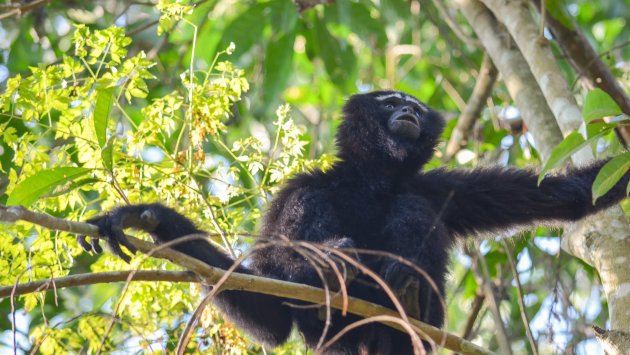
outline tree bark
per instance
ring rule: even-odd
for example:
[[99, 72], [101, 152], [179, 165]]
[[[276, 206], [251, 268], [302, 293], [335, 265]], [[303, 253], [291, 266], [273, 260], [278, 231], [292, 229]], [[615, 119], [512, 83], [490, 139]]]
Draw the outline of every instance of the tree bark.
[[466, 143], [466, 139], [470, 134], [475, 121], [480, 115], [482, 110], [486, 103], [487, 99], [491, 93], [497, 78], [498, 72], [488, 55], [485, 54], [481, 65], [473, 91], [464, 111], [461, 115], [452, 133], [446, 148], [445, 161], [450, 160]]
[[[491, 23], [489, 9], [503, 23], [518, 46], [560, 128], [564, 136], [584, 125], [581, 113], [565, 79], [562, 75], [548, 44], [543, 38], [538, 37], [537, 25], [531, 16], [527, 3], [521, 0], [482, 0], [487, 8], [477, 0], [457, 0], [461, 10], [471, 24], [502, 74], [506, 67], [511, 65], [495, 60], [503, 56], [491, 45], [498, 41], [500, 31], [496, 25]], [[565, 250], [592, 265], [600, 273], [604, 290], [607, 296], [609, 307], [609, 314], [612, 328], [626, 332], [630, 331], [630, 231], [630, 226], [621, 208], [615, 207], [586, 221], [573, 225], [563, 237], [562, 245]], [[542, 152], [548, 152], [562, 138], [556, 134], [552, 140], [536, 139], [537, 148]], [[572, 158], [576, 164], [584, 164], [592, 159], [592, 151], [584, 150]], [[529, 126], [535, 137], [550, 134], [538, 126]], [[522, 64], [515, 62], [511, 66]], [[537, 104], [533, 101], [527, 104]]]
[[[563, 22], [567, 22], [572, 24], [571, 28], [567, 27], [552, 14], [547, 11], [545, 14], [545, 24], [549, 29], [563, 53], [578, 74], [582, 80], [580, 80], [587, 89], [591, 89], [597, 87], [606, 92], [617, 104], [623, 113], [630, 116], [630, 98], [610, 69], [601, 59], [599, 55], [591, 45], [584, 34], [579, 28], [572, 17], [567, 14], [559, 14], [556, 16], [563, 16]], [[630, 142], [630, 127], [624, 126], [618, 126], [617, 131], [619, 136], [627, 147]], [[532, 0], [538, 10], [542, 12], [540, 0]]]
[[484, 47], [498, 69], [510, 95], [521, 113], [524, 121], [533, 135], [536, 148], [544, 160], [548, 158], [554, 146], [561, 142], [562, 134], [547, 103], [532, 74], [521, 52], [514, 46], [509, 34], [486, 7], [477, 0], [455, 0], [457, 5], [480, 39]]

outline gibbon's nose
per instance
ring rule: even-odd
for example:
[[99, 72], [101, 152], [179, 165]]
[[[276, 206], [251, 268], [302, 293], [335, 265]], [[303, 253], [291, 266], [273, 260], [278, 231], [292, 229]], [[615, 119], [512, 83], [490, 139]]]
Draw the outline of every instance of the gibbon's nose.
[[412, 109], [408, 106], [403, 106], [401, 109], [402, 112], [405, 113], [411, 113], [412, 111]]

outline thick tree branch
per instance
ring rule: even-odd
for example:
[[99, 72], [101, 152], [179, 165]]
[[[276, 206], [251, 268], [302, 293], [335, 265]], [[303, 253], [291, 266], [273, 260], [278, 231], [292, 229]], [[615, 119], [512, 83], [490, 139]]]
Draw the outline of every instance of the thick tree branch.
[[[546, 100], [564, 134], [568, 134], [583, 123], [580, 111], [548, 45], [537, 34], [537, 27], [528, 10], [528, 4], [520, 0], [482, 0], [502, 21], [521, 50], [519, 56], [526, 58], [527, 64], [510, 64], [500, 61], [509, 59], [507, 55], [495, 51], [500, 48], [497, 36], [501, 28], [485, 6], [477, 0], [456, 0], [460, 8], [479, 36], [481, 41], [504, 77], [504, 70], [511, 68], [530, 69], [538, 84], [536, 89], [543, 92]], [[625, 216], [619, 207], [615, 207], [572, 226], [566, 229], [562, 242], [563, 249], [594, 266], [601, 276], [602, 284], [608, 300], [611, 325], [613, 329], [627, 331], [630, 323], [630, 299], [627, 292], [630, 287], [630, 274], [627, 269], [627, 256], [630, 252], [630, 227]], [[536, 142], [536, 147], [544, 158], [549, 157], [548, 153], [561, 139], [554, 119], [546, 117], [538, 126], [531, 125], [523, 114]], [[574, 163], [583, 164], [592, 158], [591, 150], [583, 150], [580, 155], [574, 157]], [[522, 104], [518, 104], [519, 108], [545, 103], [532, 97], [530, 101], [525, 100]], [[552, 127], [553, 132], [544, 127]], [[522, 81], [528, 86], [532, 83]], [[509, 37], [503, 43], [509, 42]]]
[[[325, 304], [326, 300], [325, 291], [315, 287], [284, 281], [237, 273], [232, 273], [222, 286], [222, 290], [240, 290], [290, 298], [318, 304]], [[152, 256], [167, 259], [191, 271], [200, 277], [207, 284], [213, 284], [223, 277], [226, 271], [218, 268], [212, 267], [198, 260], [172, 249], [159, 247], [154, 244], [133, 237], [129, 237], [130, 242], [139, 250]], [[86, 223], [68, 221], [43, 214], [30, 211], [22, 207], [4, 206], [0, 205], [0, 221], [11, 222], [22, 220], [37, 224], [47, 228], [98, 237], [97, 227]], [[426, 335], [437, 344], [443, 344], [447, 349], [464, 354], [493, 354], [491, 352], [456, 336], [414, 319], [409, 319], [409, 323], [422, 336]], [[347, 311], [365, 318], [381, 316], [401, 317], [398, 313], [388, 308], [359, 299], [350, 297]], [[330, 306], [336, 309], [344, 309], [343, 295], [335, 294], [330, 298]], [[399, 324], [384, 322], [384, 324], [405, 331]]]
[[629, 351], [630, 337], [630, 333], [614, 330], [607, 330], [600, 328], [596, 326], [593, 326], [593, 329], [597, 338], [603, 346], [606, 354], [611, 355], [627, 355]]
[[[529, 11], [528, 3], [523, 0], [481, 0], [496, 17], [501, 20], [518, 46], [541, 90], [549, 107], [553, 113], [564, 135], [568, 134], [582, 126], [584, 121], [579, 107], [559, 66], [547, 40], [538, 36], [538, 28]], [[574, 155], [580, 164], [593, 159], [593, 155], [589, 149], [583, 149]]]
[[[547, 11], [545, 15], [545, 25], [547, 25], [556, 41], [556, 42], [575, 70], [582, 78], [582, 82], [587, 88], [591, 89], [597, 87], [608, 93], [619, 106], [626, 115], [630, 115], [630, 97], [606, 64], [601, 59], [599, 55], [591, 45], [584, 34], [577, 25], [572, 17], [565, 13], [560, 13], [552, 14]], [[630, 127], [619, 126], [618, 131], [626, 146], [630, 143]], [[533, 0], [536, 7], [540, 12], [540, 0]], [[571, 24], [570, 28], [562, 23]]]
[[[608, 300], [612, 328], [627, 330], [630, 323], [630, 301], [625, 290], [630, 286], [630, 273], [628, 273], [626, 261], [630, 230], [626, 217], [620, 207], [615, 207], [599, 215], [595, 221], [579, 223], [575, 229], [569, 231], [562, 240], [564, 249], [574, 253], [593, 265], [602, 277], [602, 281]], [[523, 0], [482, 0], [495, 15], [502, 20], [523, 54], [561, 129], [565, 135], [580, 127], [583, 127], [584, 121], [576, 101], [547, 43], [536, 35], [537, 26], [529, 11], [529, 4]], [[585, 164], [594, 157], [590, 148], [581, 151], [572, 157], [575, 164]]]
[[485, 53], [473, 91], [464, 111], [461, 115], [452, 133], [446, 148], [445, 161], [450, 160], [466, 143], [466, 139], [470, 134], [475, 120], [478, 119], [485, 104], [492, 91], [493, 86], [496, 81], [498, 73], [497, 69], [488, 55]]
[[46, 291], [50, 289], [55, 289], [104, 283], [121, 282], [127, 281], [130, 275], [133, 274], [132, 281], [156, 281], [179, 282], [200, 282], [201, 280], [198, 276], [191, 272], [185, 271], [145, 270], [128, 270], [127, 271], [107, 272], [78, 274], [69, 276], [36, 281], [10, 286], [0, 287], [0, 298], [15, 296], [36, 292]]
[[554, 146], [561, 142], [562, 134], [548, 105], [530, 70], [526, 61], [522, 54], [513, 44], [509, 34], [484, 5], [477, 0], [454, 0], [461, 12], [476, 32], [486, 51], [498, 69], [510, 95], [514, 100], [527, 126], [533, 133], [536, 148], [544, 160], [548, 158]]

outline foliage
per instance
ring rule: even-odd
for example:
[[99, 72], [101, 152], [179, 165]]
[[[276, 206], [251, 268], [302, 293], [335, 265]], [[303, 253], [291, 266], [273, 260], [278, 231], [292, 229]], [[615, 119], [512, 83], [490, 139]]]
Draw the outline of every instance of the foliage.
[[[556, 147], [540, 173], [539, 183], [542, 181], [548, 171], [560, 166], [574, 154], [580, 150], [598, 143], [602, 137], [613, 134], [617, 122], [627, 121], [627, 116], [623, 115], [617, 104], [601, 89], [595, 89], [587, 93], [583, 109], [583, 115], [586, 126], [586, 140], [579, 131], [575, 131], [570, 134]], [[630, 168], [630, 155], [624, 154], [613, 159], [604, 166], [598, 175], [592, 186], [593, 196], [593, 203], [613, 187]], [[610, 123], [603, 123], [602, 119], [609, 116], [618, 116]], [[627, 189], [630, 191], [630, 184]]]
[[[461, 110], [473, 87], [483, 51], [464, 44], [450, 29], [432, 1], [336, 1], [299, 13], [292, 1], [159, 1], [157, 5], [119, 1], [104, 3], [51, 2], [23, 16], [3, 18], [0, 35], [0, 204], [21, 204], [72, 220], [83, 220], [113, 206], [128, 202], [161, 201], [195, 219], [227, 253], [240, 253], [253, 238], [263, 207], [287, 176], [313, 166], [325, 167], [332, 163], [333, 137], [344, 96], [360, 91], [389, 86], [412, 93], [451, 119]], [[198, 286], [144, 282], [131, 284], [121, 297], [122, 285], [97, 285], [26, 295], [15, 300], [18, 347], [28, 352], [36, 348], [43, 353], [95, 351], [172, 351], [192, 309], [200, 302]], [[593, 342], [582, 330], [587, 323], [604, 324], [607, 312], [596, 273], [588, 266], [559, 252], [559, 231], [540, 228], [506, 245], [493, 240], [483, 242], [480, 251], [498, 291], [504, 291], [501, 306], [514, 348], [521, 349], [526, 340], [507, 256], [510, 252], [517, 260], [518, 276], [525, 289], [526, 310], [542, 352], [586, 351]], [[119, 270], [130, 267], [107, 253], [91, 257], [81, 251], [72, 235], [21, 223], [0, 227], [0, 286], [89, 271]], [[451, 166], [496, 163], [520, 166], [540, 164], [530, 133], [507, 125], [514, 105], [501, 82], [494, 87], [491, 108], [484, 110], [471, 139]], [[546, 2], [554, 14], [571, 15], [624, 86], [628, 89], [630, 46], [622, 45], [630, 33], [630, 6], [620, 1]], [[565, 164], [571, 154], [586, 147], [607, 155], [622, 150], [612, 130], [628, 120], [603, 92], [575, 87], [575, 95], [582, 100], [586, 131], [569, 135], [545, 164], [544, 173]], [[449, 330], [460, 333], [479, 288], [478, 255], [468, 246], [454, 255], [449, 301]], [[189, 348], [207, 352], [257, 353], [263, 351], [209, 309]], [[497, 329], [487, 311], [481, 311], [474, 330], [475, 341], [495, 350]], [[630, 163], [626, 153], [611, 161], [593, 188], [598, 196]], [[172, 264], [136, 256], [131, 267], [172, 269]], [[12, 349], [12, 322], [0, 321], [0, 341]], [[304, 353], [298, 337], [275, 353]], [[0, 313], [5, 321], [13, 314], [10, 299], [0, 299]], [[566, 61], [560, 62], [570, 83], [579, 80]], [[451, 12], [464, 33], [472, 33], [459, 14]], [[448, 139], [456, 120], [450, 120], [444, 138]], [[114, 325], [107, 338], [101, 337], [114, 319]], [[442, 165], [436, 158], [429, 166]]]
[[[127, 58], [127, 48], [132, 42], [117, 26], [95, 31], [78, 25], [75, 34], [75, 56], [64, 56], [61, 63], [33, 68], [28, 76], [10, 78], [0, 99], [4, 107], [3, 140], [14, 156], [14, 163], [7, 167], [9, 180], [5, 200], [7, 205], [24, 205], [65, 215], [72, 219], [84, 219], [100, 211], [130, 201], [158, 200], [173, 205], [185, 206], [184, 212], [197, 220], [212, 221], [201, 227], [224, 239], [218, 239], [232, 254], [240, 235], [252, 235], [263, 204], [284, 178], [313, 164], [324, 167], [328, 160], [308, 161], [303, 158], [305, 142], [299, 129], [290, 117], [290, 109], [286, 104], [276, 111], [276, 134], [273, 146], [265, 148], [259, 139], [252, 137], [234, 139], [231, 144], [224, 139], [233, 106], [250, 87], [242, 71], [227, 61], [218, 61], [205, 70], [182, 74], [179, 88], [148, 103], [126, 107], [126, 102], [147, 97], [149, 80], [154, 78], [149, 69], [154, 65], [142, 52]], [[110, 320], [108, 315], [87, 315], [58, 327], [35, 327], [31, 335], [41, 352], [78, 351], [87, 343], [88, 351], [111, 350], [127, 339], [122, 335], [128, 332], [143, 338], [165, 326], [177, 333], [182, 326], [172, 316], [190, 311], [199, 292], [191, 292], [183, 285], [141, 283], [131, 285], [124, 296], [117, 301], [118, 312], [124, 315], [115, 333], [102, 345], [98, 334], [103, 334]], [[74, 259], [81, 253], [72, 236], [29, 226], [3, 227], [3, 231], [12, 235], [12, 239], [3, 238], [2, 264], [10, 265], [2, 276], [1, 284], [66, 275], [76, 266]], [[237, 352], [248, 347], [229, 325], [207, 333], [213, 341]], [[118, 270], [125, 267], [122, 262], [106, 254], [89, 264], [92, 271]], [[136, 259], [133, 265], [152, 268], [173, 268], [162, 261]], [[23, 306], [27, 312], [44, 300], [38, 293], [24, 297]], [[146, 348], [158, 340], [146, 339], [138, 345]], [[130, 325], [138, 323], [147, 324], [141, 328]], [[19, 131], [14, 127], [29, 127]]]

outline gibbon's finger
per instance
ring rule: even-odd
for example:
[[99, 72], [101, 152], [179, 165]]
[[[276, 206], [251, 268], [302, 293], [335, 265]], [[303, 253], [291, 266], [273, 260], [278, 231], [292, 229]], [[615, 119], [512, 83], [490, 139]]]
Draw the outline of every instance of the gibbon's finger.
[[128, 263], [130, 263], [131, 259], [131, 257], [121, 250], [120, 245], [115, 241], [111, 240], [107, 242], [110, 248], [113, 253], [124, 261]]
[[99, 254], [103, 252], [103, 250], [100, 244], [100, 240], [97, 238], [92, 237], [90, 242], [92, 249], [93, 252], [97, 254]]
[[116, 229], [113, 228], [109, 236], [108, 240], [108, 244], [112, 250], [112, 252], [129, 264], [130, 260], [131, 262], [131, 257], [122, 250], [120, 246], [122, 240], [127, 239], [121, 229], [116, 228]]
[[78, 243], [85, 251], [89, 252], [93, 251], [93, 246], [89, 244], [85, 235], [80, 235], [76, 237]]
[[127, 236], [124, 233], [120, 232], [121, 233], [116, 235], [117, 241], [127, 249], [133, 254], [136, 254], [138, 250], [129, 240]]

